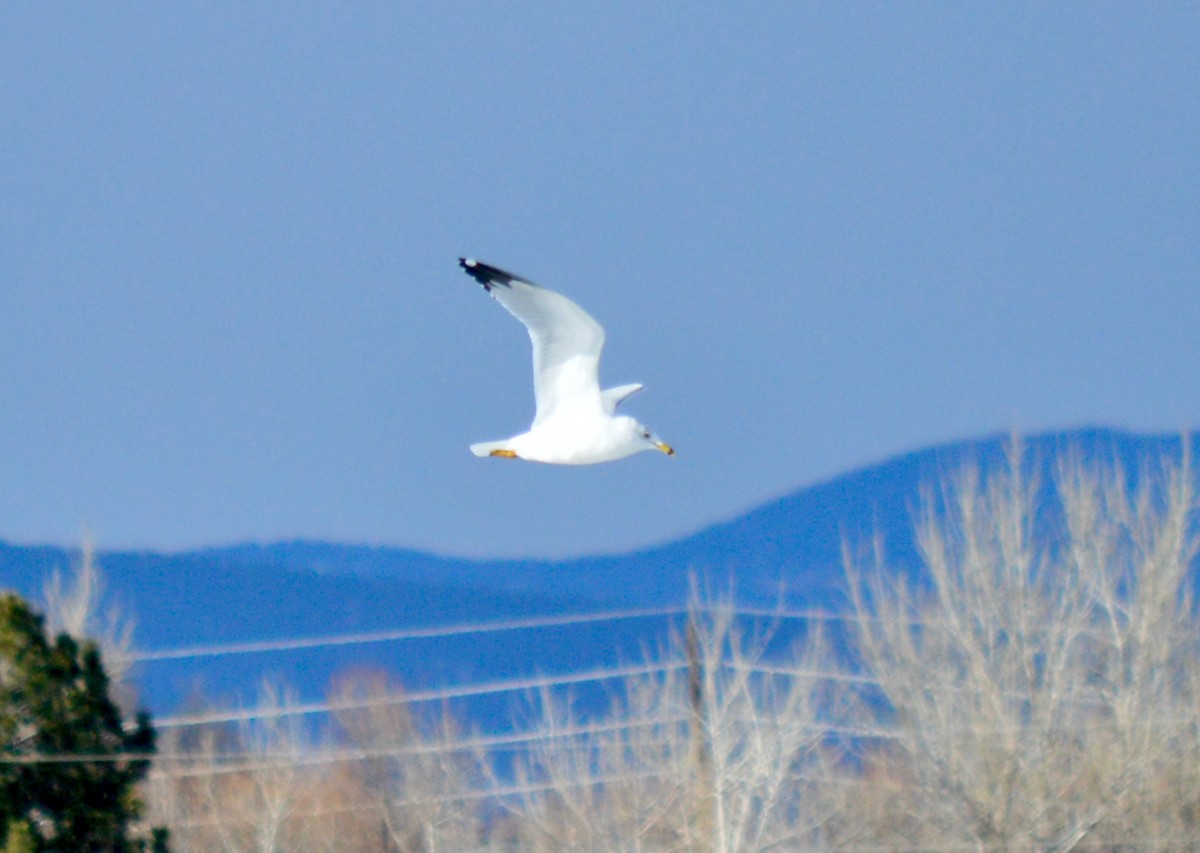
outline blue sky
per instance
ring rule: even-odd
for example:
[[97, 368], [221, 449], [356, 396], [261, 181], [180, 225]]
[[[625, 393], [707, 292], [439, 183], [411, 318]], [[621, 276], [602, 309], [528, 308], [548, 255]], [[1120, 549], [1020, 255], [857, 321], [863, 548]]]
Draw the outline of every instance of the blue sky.
[[[173, 548], [298, 537], [417, 547], [450, 554], [550, 556], [622, 550], [679, 536], [784, 492], [895, 453], [971, 435], [1095, 424], [1168, 432], [1196, 426], [1200, 405], [1200, 16], [1194, 4], [873, 4], [459, 4], [4, 4], [0, 21], [0, 539], [70, 544], [86, 527], [103, 547]], [[532, 414], [528, 343], [520, 326], [455, 267], [461, 253], [508, 268], [573, 297], [608, 328], [602, 380], [648, 384], [627, 408], [678, 449], [581, 470], [472, 458], [466, 445], [522, 431]]]

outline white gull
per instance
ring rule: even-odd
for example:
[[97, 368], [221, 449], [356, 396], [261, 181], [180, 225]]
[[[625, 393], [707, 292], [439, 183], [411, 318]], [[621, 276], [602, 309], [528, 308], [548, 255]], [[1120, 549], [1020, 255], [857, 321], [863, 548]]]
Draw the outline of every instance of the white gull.
[[624, 385], [601, 391], [598, 379], [599, 360], [605, 337], [603, 328], [572, 300], [500, 269], [472, 259], [460, 258], [459, 265], [527, 328], [532, 343], [536, 413], [530, 430], [505, 440], [477, 443], [469, 447], [476, 456], [514, 458], [553, 464], [585, 465], [616, 460], [644, 450], [658, 450], [673, 456], [674, 450], [634, 418], [615, 414], [616, 406], [625, 398], [645, 387], [639, 383]]

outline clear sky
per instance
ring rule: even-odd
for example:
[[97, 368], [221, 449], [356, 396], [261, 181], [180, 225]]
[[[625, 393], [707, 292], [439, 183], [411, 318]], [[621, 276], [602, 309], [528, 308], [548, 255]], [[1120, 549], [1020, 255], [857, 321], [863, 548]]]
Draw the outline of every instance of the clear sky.
[[[785, 492], [904, 450], [979, 434], [1101, 424], [1159, 432], [1197, 426], [1200, 406], [1200, 11], [1195, 3], [391, 3], [223, 3], [9, 4], [0, 5], [0, 540], [69, 544], [86, 527], [102, 547], [175, 548], [299, 537], [424, 548], [448, 554], [549, 556], [616, 551], [675, 538]], [[528, 345], [523, 329], [455, 266], [461, 253], [504, 267], [572, 296], [608, 329], [602, 381], [647, 383], [626, 407], [678, 449], [581, 470], [471, 457], [466, 445], [523, 431], [533, 414]]]

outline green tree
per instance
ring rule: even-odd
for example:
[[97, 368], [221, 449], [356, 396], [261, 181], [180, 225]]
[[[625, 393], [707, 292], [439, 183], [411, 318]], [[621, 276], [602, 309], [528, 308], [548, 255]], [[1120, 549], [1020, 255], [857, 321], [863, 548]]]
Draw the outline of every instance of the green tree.
[[[96, 645], [89, 640], [77, 641], [64, 632], [51, 640], [45, 632], [43, 619], [15, 594], [0, 594], [0, 826], [13, 844], [24, 844], [13, 835], [32, 836], [33, 849], [42, 853], [81, 851], [128, 853], [145, 850], [149, 844], [134, 831], [142, 809], [134, 788], [148, 771], [155, 735], [146, 714], [141, 712], [132, 726], [125, 727], [118, 709], [109, 696], [109, 681]], [[155, 832], [153, 849], [166, 850], [162, 832]], [[76, 760], [83, 755], [94, 760]]]

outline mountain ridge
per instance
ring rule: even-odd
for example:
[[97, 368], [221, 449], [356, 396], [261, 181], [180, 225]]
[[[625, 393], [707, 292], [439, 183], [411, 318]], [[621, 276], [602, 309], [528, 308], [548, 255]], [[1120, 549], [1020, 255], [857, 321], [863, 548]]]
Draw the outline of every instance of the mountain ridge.
[[[742, 605], [837, 609], [842, 605], [842, 549], [882, 536], [891, 567], [915, 572], [918, 560], [911, 524], [922, 503], [922, 489], [944, 481], [971, 459], [987, 473], [1003, 464], [1008, 436], [994, 435], [911, 451], [790, 492], [726, 520], [668, 542], [623, 553], [556, 560], [484, 559], [443, 556], [411, 549], [300, 541], [236, 545], [179, 552], [109, 551], [97, 555], [121, 608], [138, 617], [138, 647], [148, 649], [393, 630], [417, 626], [467, 624], [623, 608], [661, 608], [684, 603], [694, 574], [715, 591], [733, 590]], [[409, 684], [436, 677], [468, 680], [536, 669], [546, 671], [627, 659], [668, 630], [663, 620], [512, 637], [489, 636], [424, 645], [417, 652], [379, 646], [274, 656], [265, 663], [242, 658], [146, 666], [142, 681], [146, 699], [155, 711], [176, 707], [198, 681], [215, 680], [242, 695], [267, 671], [299, 684], [303, 694], [316, 695], [334, 672], [352, 665], [398, 669]], [[1090, 427], [1022, 438], [1027, 460], [1048, 485], [1066, 452], [1086, 460], [1120, 462], [1134, 479], [1145, 461], [1165, 455], [1179, 459], [1183, 437]], [[71, 553], [51, 546], [16, 546], [0, 542], [0, 583], [36, 601], [50, 569], [66, 567]]]
[[[842, 543], [859, 544], [882, 532], [892, 559], [911, 565], [917, 559], [911, 534], [912, 520], [920, 505], [920, 489], [942, 481], [972, 459], [987, 471], [1003, 463], [1011, 435], [999, 433], [986, 437], [947, 443], [904, 453], [791, 491], [729, 518], [667, 542], [616, 553], [556, 559], [511, 558], [487, 559], [449, 556], [403, 548], [345, 545], [299, 540], [204, 550], [197, 553], [255, 564], [305, 566], [317, 572], [344, 573], [353, 565], [352, 574], [416, 581], [421, 567], [437, 567], [441, 582], [478, 584], [511, 592], [543, 588], [551, 581], [572, 580], [593, 599], [611, 603], [681, 603], [689, 571], [725, 578], [739, 574], [738, 591], [761, 603], [777, 598], [784, 574], [802, 579], [798, 592], [828, 589], [827, 577], [841, 573]], [[1070, 447], [1085, 459], [1115, 459], [1135, 476], [1143, 458], [1166, 453], [1178, 458], [1182, 437], [1093, 427], [1049, 432], [1022, 438], [1027, 458], [1035, 459], [1046, 484], [1053, 482], [1053, 466]], [[665, 587], [629, 578], [619, 585], [604, 581], [613, 571], [633, 563], [656, 563], [683, 572]]]

